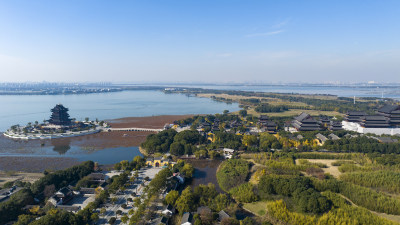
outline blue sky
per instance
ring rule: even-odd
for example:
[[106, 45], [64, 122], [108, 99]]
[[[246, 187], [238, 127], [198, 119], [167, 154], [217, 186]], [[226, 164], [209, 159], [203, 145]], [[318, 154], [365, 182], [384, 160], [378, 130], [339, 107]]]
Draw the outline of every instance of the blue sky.
[[136, 82], [319, 82], [331, 81], [353, 82], [374, 80], [378, 82], [400, 82], [400, 1], [283, 1], [204, 1], [163, 0], [157, 1], [102, 1], [96, 0], [62, 1], [0, 0], [0, 81], [93, 81]]

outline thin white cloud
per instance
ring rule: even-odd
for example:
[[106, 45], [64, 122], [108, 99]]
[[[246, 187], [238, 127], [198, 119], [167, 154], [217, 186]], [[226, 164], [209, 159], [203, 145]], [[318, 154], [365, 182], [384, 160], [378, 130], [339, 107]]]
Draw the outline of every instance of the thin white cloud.
[[280, 28], [284, 26], [290, 22], [291, 18], [286, 18], [286, 19], [272, 26], [272, 28], [277, 28], [275, 29]]
[[245, 37], [261, 37], [276, 35], [281, 33], [285, 31], [286, 30], [275, 30], [277, 31], [273, 31], [264, 33], [255, 33], [246, 35]]

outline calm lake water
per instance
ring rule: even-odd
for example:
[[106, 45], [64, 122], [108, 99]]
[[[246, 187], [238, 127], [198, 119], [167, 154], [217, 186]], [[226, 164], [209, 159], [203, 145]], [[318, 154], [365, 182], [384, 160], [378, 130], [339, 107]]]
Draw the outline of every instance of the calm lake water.
[[97, 150], [84, 149], [80, 147], [76, 146], [49, 146], [45, 147], [36, 147], [31, 149], [33, 153], [0, 153], [0, 157], [9, 157], [13, 156], [22, 157], [64, 157], [76, 159], [78, 161], [86, 161], [91, 160], [99, 163], [104, 165], [113, 164], [120, 161], [125, 160], [132, 160], [136, 155], [143, 156], [139, 151], [138, 147], [126, 147], [108, 148]]
[[82, 95], [32, 95], [28, 96], [18, 95], [0, 95], [0, 103], [1, 107], [0, 114], [0, 131], [5, 131], [11, 126], [17, 124], [25, 125], [26, 123], [37, 121], [41, 122], [45, 119], [49, 119], [51, 113], [50, 109], [60, 103], [69, 109], [70, 116], [79, 120], [84, 120], [85, 116], [93, 119], [97, 118], [100, 120], [126, 117], [168, 115], [201, 114], [210, 114], [221, 113], [226, 109], [230, 111], [235, 111], [239, 110], [238, 104], [229, 104], [218, 102], [205, 98], [188, 97], [181, 94], [165, 94], [159, 91], [122, 91], [124, 92], [101, 93]]

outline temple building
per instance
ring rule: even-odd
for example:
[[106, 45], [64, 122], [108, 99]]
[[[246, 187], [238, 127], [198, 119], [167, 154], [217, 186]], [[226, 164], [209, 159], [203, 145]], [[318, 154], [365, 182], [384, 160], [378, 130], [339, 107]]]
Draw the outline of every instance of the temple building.
[[399, 126], [400, 124], [400, 105], [386, 105], [377, 110], [377, 112], [378, 114], [383, 116], [389, 120], [390, 126]]
[[303, 112], [299, 116], [295, 117], [293, 121], [292, 120], [292, 125], [296, 130], [301, 131], [313, 131], [320, 130], [320, 126], [316, 120], [308, 114]]
[[343, 130], [342, 123], [337, 121], [330, 121], [329, 130], [333, 131], [342, 130]]
[[329, 117], [325, 116], [320, 116], [320, 121], [319, 121], [321, 128], [321, 129], [325, 130], [328, 129], [329, 125], [330, 125], [330, 121]]
[[68, 113], [68, 108], [65, 108], [62, 104], [58, 104], [52, 109], [51, 110], [52, 114], [49, 121], [48, 119], [48, 122], [51, 124], [64, 126], [68, 126], [71, 125], [71, 120]]
[[264, 115], [261, 115], [259, 118], [258, 124], [262, 131], [265, 132], [272, 133], [276, 133], [277, 129], [277, 124], [274, 122], [269, 120], [268, 116]]
[[361, 117], [361, 120], [360, 125], [365, 128], [386, 128], [390, 127], [389, 121], [385, 116], [379, 115], [368, 116]]
[[345, 121], [349, 122], [353, 122], [357, 123], [361, 122], [361, 118], [365, 116], [366, 116], [368, 115], [364, 112], [360, 111], [349, 111], [345, 116]]

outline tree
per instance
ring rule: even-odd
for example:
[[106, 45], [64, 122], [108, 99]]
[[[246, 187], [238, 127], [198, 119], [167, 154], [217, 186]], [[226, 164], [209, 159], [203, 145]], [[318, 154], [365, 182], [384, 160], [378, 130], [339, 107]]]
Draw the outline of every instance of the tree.
[[121, 218], [121, 222], [123, 223], [127, 223], [129, 219], [128, 215], [123, 215]]
[[114, 164], [114, 169], [119, 171], [119, 169], [120, 171], [122, 167], [120, 162]]
[[247, 110], [244, 109], [239, 111], [239, 115], [244, 118], [245, 117], [247, 116]]
[[227, 195], [225, 194], [218, 194], [213, 200], [213, 202], [211, 206], [214, 210], [218, 212], [225, 209], [230, 205], [231, 201]]
[[179, 198], [179, 192], [177, 191], [173, 190], [171, 191], [166, 195], [165, 200], [166, 204], [175, 205], [176, 200]]
[[122, 170], [126, 170], [129, 165], [129, 161], [127, 160], [123, 160], [119, 163], [121, 164], [121, 168]]
[[257, 143], [257, 136], [253, 135], [245, 135], [244, 134], [243, 139], [242, 141], [245, 146], [249, 146], [256, 145]]
[[102, 208], [101, 207], [100, 212], [103, 216], [106, 212], [107, 211], [106, 208]]
[[194, 172], [194, 168], [191, 164], [187, 163], [185, 163], [185, 164], [181, 170], [180, 171], [181, 173], [185, 175], [185, 177], [190, 178], [193, 176]]
[[115, 223], [116, 222], [116, 218], [115, 217], [111, 217], [108, 222], [110, 223], [108, 224], [112, 224], [111, 225]]
[[250, 217], [246, 217], [246, 218], [240, 221], [240, 225], [251, 225], [255, 224], [255, 221]]
[[14, 224], [17, 225], [27, 225], [31, 223], [35, 218], [36, 217], [29, 215], [23, 214], [18, 216], [18, 221]]
[[92, 213], [92, 215], [90, 217], [91, 221], [95, 222], [95, 221], [99, 220], [99, 216], [98, 213]]
[[223, 114], [228, 114], [229, 112], [229, 110], [225, 110], [224, 109]]
[[173, 155], [178, 156], [183, 155], [185, 151], [184, 146], [182, 143], [179, 142], [175, 142], [170, 145], [170, 153]]
[[221, 221], [221, 225], [240, 225], [239, 221], [237, 219], [233, 218], [225, 218]]
[[193, 210], [194, 208], [194, 197], [192, 191], [190, 187], [188, 187], [182, 191], [182, 193], [181, 195], [176, 202], [176, 207], [180, 214], [181, 215], [185, 212], [189, 212]]
[[122, 211], [121, 210], [117, 210], [116, 213], [116, 215], [121, 215], [122, 213]]

